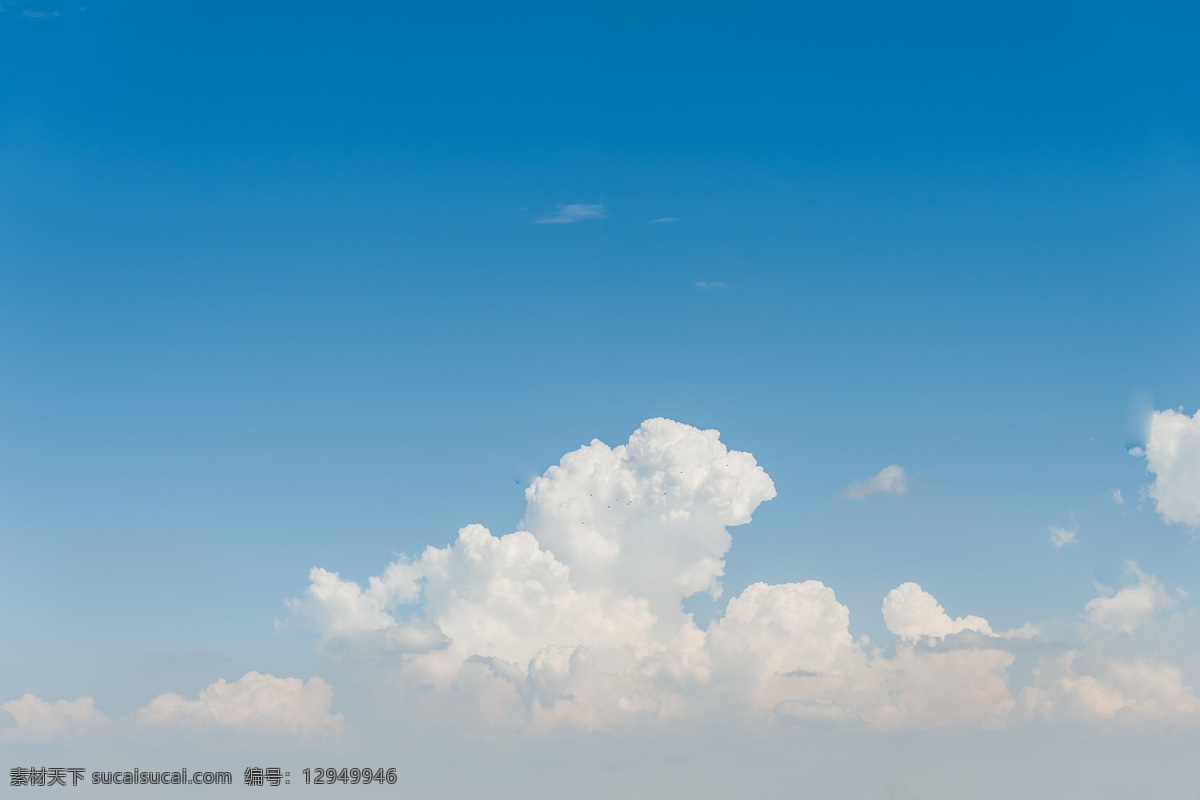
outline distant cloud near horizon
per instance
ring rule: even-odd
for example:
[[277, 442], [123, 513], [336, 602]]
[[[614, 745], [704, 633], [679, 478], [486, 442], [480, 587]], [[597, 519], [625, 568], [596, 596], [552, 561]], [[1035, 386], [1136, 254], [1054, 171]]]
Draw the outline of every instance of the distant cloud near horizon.
[[907, 493], [908, 483], [908, 475], [902, 466], [893, 464], [885, 467], [874, 476], [864, 481], [856, 481], [842, 491], [841, 497], [850, 500], [862, 500], [875, 494], [886, 493], [901, 495]]
[[556, 205], [556, 213], [533, 220], [535, 224], [570, 224], [592, 219], [600, 219], [608, 216], [608, 212], [603, 204], [571, 204], [563, 205]]
[[217, 732], [247, 732], [259, 735], [315, 737], [340, 732], [343, 722], [342, 714], [329, 711], [334, 689], [321, 679], [278, 678], [272, 675], [251, 671], [236, 681], [219, 680], [200, 690], [195, 700], [173, 693], [158, 694], [144, 706], [115, 721], [98, 710], [92, 697], [81, 696], [71, 701], [48, 702], [32, 694], [1, 704], [0, 709], [16, 724], [0, 725], [0, 741], [41, 743], [75, 739], [99, 733], [128, 736], [153, 732], [160, 735], [168, 731]]

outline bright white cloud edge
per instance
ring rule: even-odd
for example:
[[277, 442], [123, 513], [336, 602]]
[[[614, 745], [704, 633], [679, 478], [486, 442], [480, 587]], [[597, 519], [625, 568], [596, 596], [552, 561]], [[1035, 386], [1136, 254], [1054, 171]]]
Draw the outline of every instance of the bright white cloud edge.
[[1148, 487], [1147, 495], [1156, 502], [1156, 510], [1166, 522], [1182, 524], [1200, 532], [1200, 410], [1190, 417], [1180, 410], [1153, 411], [1150, 418], [1148, 442], [1144, 448], [1133, 448], [1130, 452], [1136, 456], [1145, 456], [1147, 463], [1147, 471], [1155, 475], [1155, 481]]

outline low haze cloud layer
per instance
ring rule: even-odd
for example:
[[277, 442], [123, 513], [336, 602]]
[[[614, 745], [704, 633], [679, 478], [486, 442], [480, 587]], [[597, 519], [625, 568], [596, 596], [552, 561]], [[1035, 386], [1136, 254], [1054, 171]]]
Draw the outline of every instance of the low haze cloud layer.
[[222, 679], [201, 690], [194, 700], [172, 693], [160, 695], [127, 716], [114, 721], [98, 710], [93, 699], [85, 696], [69, 701], [48, 702], [29, 694], [0, 706], [16, 724], [0, 728], [0, 741], [41, 743], [80, 740], [96, 734], [136, 737], [153, 736], [164, 731], [208, 735], [232, 732], [277, 737], [284, 739], [320, 737], [335, 733], [343, 727], [341, 715], [329, 712], [333, 689], [321, 679], [277, 678], [271, 675], [251, 672], [232, 683]]

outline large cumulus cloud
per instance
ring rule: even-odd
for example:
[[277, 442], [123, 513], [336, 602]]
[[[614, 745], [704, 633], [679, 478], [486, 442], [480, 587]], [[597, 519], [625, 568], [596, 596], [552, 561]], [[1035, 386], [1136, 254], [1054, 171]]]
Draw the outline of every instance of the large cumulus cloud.
[[[727, 449], [717, 434], [662, 418], [646, 421], [625, 444], [611, 448], [597, 440], [567, 455], [529, 487], [522, 530], [498, 537], [480, 525], [466, 526], [451, 545], [400, 558], [363, 586], [324, 568], [312, 569], [308, 591], [289, 603], [294, 617], [319, 633], [321, 646], [351, 663], [382, 664], [398, 702], [476, 727], [539, 731], [564, 726], [597, 729], [732, 716], [757, 725], [783, 719], [814, 720], [883, 729], [960, 725], [999, 727], [1016, 718], [1074, 718], [1075, 700], [1059, 678], [1070, 671], [1072, 661], [1050, 659], [1038, 668], [1036, 685], [1014, 694], [1009, 673], [1015, 640], [1036, 635], [1036, 628], [996, 634], [986, 619], [973, 615], [953, 617], [916, 583], [905, 583], [886, 595], [881, 612], [895, 642], [882, 644], [852, 636], [849, 611], [821, 581], [752, 585], [728, 601], [724, 615], [702, 630], [683, 609], [682, 600], [700, 591], [719, 597], [731, 527], [748, 523], [757, 507], [776, 494], [771, 480], [750, 454]], [[1093, 679], [1110, 688], [1109, 715], [1155, 716], [1168, 695], [1181, 715], [1188, 715], [1191, 689], [1157, 666], [1100, 663]], [[1090, 603], [1082, 627], [1113, 635], [1147, 619], [1143, 607], [1166, 608], [1154, 579], [1137, 573], [1140, 582]]]
[[[644, 422], [625, 444], [614, 447], [595, 441], [563, 457], [526, 491], [527, 509], [519, 530], [499, 537], [480, 525], [466, 525], [451, 544], [397, 559], [362, 585], [322, 566], [311, 569], [308, 590], [289, 603], [293, 619], [317, 632], [320, 649], [341, 664], [341, 679], [372, 685], [372, 703], [394, 703], [400, 718], [493, 731], [605, 730], [719, 723], [761, 727], [790, 722], [895, 731], [950, 725], [995, 728], [1027, 721], [1192, 725], [1200, 721], [1200, 703], [1183, 668], [1155, 655], [1154, 632], [1193, 618], [1158, 580], [1130, 562], [1127, 586], [1103, 588], [1080, 612], [1073, 646], [1041, 641], [1035, 624], [1000, 633], [978, 614], [954, 615], [917, 583], [905, 582], [885, 595], [879, 611], [893, 639], [880, 642], [852, 634], [850, 610], [820, 581], [751, 584], [727, 602], [723, 615], [701, 629], [682, 603], [697, 592], [720, 597], [731, 528], [749, 522], [760, 504], [776, 495], [773, 482], [750, 454], [727, 449], [717, 434], [661, 418]], [[120, 719], [109, 719], [89, 697], [49, 702], [31, 695], [0, 705], [0, 740], [49, 741], [95, 736], [109, 730], [140, 736], [170, 733], [325, 738], [342, 730], [330, 683], [250, 672], [235, 682], [218, 681], [189, 698], [169, 692]], [[1167, 465], [1152, 436], [1152, 465], [1170, 471], [1172, 487], [1191, 474]], [[1014, 686], [1013, 667], [1019, 653], [1031, 658], [1024, 686]]]
[[682, 715], [689, 686], [709, 679], [711, 667], [704, 634], [682, 610], [681, 599], [701, 591], [720, 596], [725, 554], [732, 541], [726, 527], [748, 522], [758, 505], [776, 494], [772, 482], [749, 454], [727, 450], [716, 433], [658, 418], [644, 423], [625, 445], [611, 448], [597, 440], [568, 455], [528, 488], [524, 530], [498, 537], [477, 524], [464, 527], [453, 544], [396, 561], [364, 588], [322, 568], [313, 569], [308, 593], [290, 604], [295, 615], [320, 632], [326, 644], [363, 659], [389, 654], [397, 659], [396, 682], [401, 691], [478, 696], [484, 721], [503, 726], [564, 723], [604, 727], [622, 718]]

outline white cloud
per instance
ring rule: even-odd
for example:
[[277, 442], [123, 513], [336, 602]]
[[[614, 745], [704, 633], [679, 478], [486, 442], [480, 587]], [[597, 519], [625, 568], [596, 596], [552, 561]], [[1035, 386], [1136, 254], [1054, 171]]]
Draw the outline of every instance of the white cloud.
[[830, 677], [846, 667], [861, 671], [866, 665], [849, 632], [849, 611], [823, 583], [812, 581], [778, 585], [755, 583], [729, 602], [725, 616], [709, 627], [705, 643], [706, 663], [711, 669], [715, 686], [736, 696], [743, 706], [751, 710], [769, 710], [780, 704], [789, 704], [789, 716], [809, 716], [840, 719], [853, 711], [829, 697]]
[[725, 527], [747, 524], [758, 505], [776, 496], [774, 484], [750, 454], [726, 449], [715, 430], [704, 431], [662, 418], [645, 421], [625, 444], [611, 449], [598, 440], [564, 457], [526, 490], [527, 508], [523, 526], [571, 568], [572, 580], [582, 588], [621, 586], [648, 598], [665, 591], [674, 601], [703, 590], [719, 596], [724, 555], [733, 540]]
[[1107, 632], [1130, 633], [1150, 621], [1157, 612], [1175, 606], [1178, 601], [1169, 596], [1157, 579], [1141, 571], [1134, 562], [1127, 562], [1127, 572], [1139, 579], [1136, 583], [1126, 586], [1115, 593], [1101, 586], [1103, 594], [1088, 602], [1085, 607], [1085, 619], [1090, 630], [1094, 632]]
[[[777, 718], [813, 719], [878, 728], [919, 728], [940, 725], [1000, 726], [1017, 702], [1008, 688], [1009, 641], [978, 616], [951, 617], [915, 583], [899, 586], [884, 602], [885, 621], [899, 637], [894, 654], [850, 633], [848, 609], [820, 581], [751, 585], [729, 601], [724, 615], [702, 630], [681, 607], [681, 599], [700, 591], [719, 596], [730, 527], [748, 523], [758, 505], [776, 494], [771, 480], [749, 454], [726, 449], [718, 435], [662, 418], [645, 422], [624, 445], [610, 447], [596, 440], [568, 455], [529, 486], [523, 529], [499, 538], [478, 524], [464, 527], [451, 545], [399, 559], [364, 587], [325, 569], [313, 569], [308, 592], [290, 604], [294, 617], [319, 632], [324, 647], [349, 663], [384, 665], [405, 712], [479, 728], [537, 731], [566, 726], [601, 730], [633, 724], [688, 724], [727, 714], [754, 725]], [[1012, 637], [1033, 635], [1028, 625]]]
[[342, 581], [338, 574], [314, 567], [310, 572], [310, 587], [305, 599], [289, 602], [291, 609], [308, 618], [312, 626], [332, 636], [342, 636], [386, 629], [395, 622], [386, 609], [398, 603], [414, 602], [421, 592], [416, 580], [422, 576], [419, 569], [402, 560], [391, 565], [381, 577], [372, 577], [365, 591], [355, 583]]
[[114, 723], [96, 708], [92, 697], [46, 702], [30, 694], [0, 706], [15, 719], [16, 727], [0, 728], [0, 739], [12, 741], [48, 742], [65, 740], [101, 730], [127, 735], [169, 732], [243, 732], [253, 734], [316, 736], [337, 732], [342, 727], [342, 716], [329, 711], [334, 690], [321, 679], [280, 678], [252, 671], [233, 683], [222, 679], [200, 690], [196, 699], [188, 699], [172, 692], [156, 696], [150, 702]]
[[19, 699], [6, 702], [0, 707], [15, 720], [15, 727], [0, 727], [0, 738], [6, 741], [43, 742], [81, 736], [109, 725], [110, 720], [96, 709], [93, 698], [82, 696], [71, 701], [59, 700], [53, 703], [45, 701], [31, 694], [27, 694]]
[[[480, 731], [548, 732], [563, 729], [690, 729], [705, 725], [767, 726], [783, 719], [885, 730], [956, 726], [996, 728], [1024, 720], [1196, 723], [1200, 710], [1183, 669], [1145, 651], [1155, 631], [1181, 616], [1164, 614], [1178, 603], [1155, 578], [1129, 564], [1133, 582], [1117, 591], [1105, 589], [1083, 609], [1080, 648], [1043, 657], [1028, 687], [1010, 690], [1015, 653], [1052, 651], [1033, 625], [998, 634], [982, 616], [950, 616], [936, 598], [913, 582], [888, 592], [880, 610], [894, 640], [880, 644], [851, 634], [849, 609], [821, 581], [748, 585], [705, 630], [682, 608], [682, 599], [702, 591], [718, 598], [733, 526], [747, 524], [760, 504], [776, 495], [772, 481], [749, 453], [728, 450], [717, 434], [661, 418], [644, 422], [626, 443], [612, 448], [597, 440], [568, 454], [528, 487], [521, 530], [499, 537], [479, 525], [466, 525], [450, 545], [401, 557], [363, 585], [324, 568], [313, 568], [305, 595], [288, 603], [294, 618], [317, 631], [322, 650], [337, 660], [345, 680], [378, 680], [370, 697], [397, 718]], [[112, 725], [129, 735], [181, 733], [320, 736], [339, 730], [343, 719], [331, 711], [332, 688], [318, 677], [305, 681], [251, 672], [235, 682], [217, 681], [191, 698], [165, 693]], [[110, 725], [88, 697], [51, 704], [28, 696], [1, 706], [17, 722], [1, 734], [8, 740], [49, 740]]]
[[607, 210], [603, 204], [567, 204], [556, 206], [556, 211], [552, 214], [535, 219], [533, 224], [569, 224], [594, 219], [601, 219], [608, 215]]
[[1014, 661], [1013, 655], [999, 647], [986, 645], [945, 651], [933, 651], [901, 643], [893, 659], [876, 659], [863, 684], [854, 687], [858, 693], [870, 696], [872, 688], [877, 699], [862, 717], [872, 727], [880, 729], [920, 729], [951, 725], [996, 729], [1004, 726], [1016, 702], [1008, 687], [1007, 669]]
[[527, 508], [521, 531], [497, 538], [480, 525], [466, 526], [448, 548], [427, 548], [418, 558], [401, 558], [364, 589], [326, 570], [314, 569], [308, 593], [290, 604], [294, 615], [319, 632], [328, 644], [358, 654], [388, 652], [405, 658], [401, 684], [451, 690], [470, 686], [486, 700], [488, 723], [503, 726], [554, 724], [567, 716], [580, 726], [599, 726], [625, 714], [669, 715], [673, 699], [664, 676], [701, 668], [704, 635], [681, 609], [680, 599], [699, 592], [720, 596], [725, 554], [732, 540], [725, 527], [747, 523], [757, 505], [776, 494], [772, 482], [749, 454], [727, 450], [716, 431], [703, 431], [662, 418], [645, 422], [626, 444], [612, 448], [597, 440], [564, 457], [526, 490]]
[[1115, 660], [1101, 664], [1095, 673], [1079, 673], [1073, 666], [1081, 654], [1077, 649], [1066, 653], [1042, 658], [1034, 672], [1035, 684], [1022, 690], [1020, 702], [1024, 717], [1054, 721], [1091, 722], [1114, 720], [1130, 722], [1163, 721], [1193, 725], [1200, 724], [1200, 700], [1184, 682], [1182, 671], [1176, 666], [1145, 657], [1127, 661]]
[[[919, 644], [904, 640], [897, 643], [895, 655], [890, 658], [864, 640], [854, 641], [849, 632], [849, 610], [835, 600], [833, 591], [816, 580], [797, 584], [771, 585], [755, 584], [730, 603], [724, 618], [709, 628], [707, 646], [715, 684], [739, 695], [750, 713], [889, 729], [908, 729], [950, 725], [971, 725], [989, 728], [1001, 726], [1015, 702], [1007, 686], [1006, 668], [1014, 658], [998, 646], [999, 637], [949, 652], [936, 652], [927, 646], [934, 639], [925, 639]], [[940, 631], [981, 628], [991, 636], [986, 622], [975, 616], [951, 622], [924, 618]], [[905, 584], [898, 593], [923, 595], [939, 614], [941, 607], [915, 584]]]
[[[881, 606], [885, 624], [896, 637], [893, 651], [851, 634], [849, 611], [821, 581], [751, 585], [729, 601], [724, 614], [703, 630], [681, 608], [681, 599], [701, 591], [719, 597], [730, 527], [748, 523], [757, 506], [775, 495], [774, 485], [750, 454], [727, 450], [716, 433], [657, 418], [644, 423], [623, 446], [610, 447], [597, 440], [567, 455], [528, 488], [522, 530], [499, 538], [478, 524], [464, 527], [452, 544], [399, 559], [364, 587], [325, 569], [313, 569], [307, 594], [290, 604], [294, 616], [320, 633], [322, 645], [350, 663], [382, 665], [405, 713], [480, 728], [533, 731], [569, 727], [607, 729], [629, 725], [693, 725], [717, 715], [757, 725], [784, 718], [897, 730], [956, 724], [992, 728], [1008, 724], [1017, 707], [1025, 718], [1184, 719], [1192, 697], [1175, 667], [1136, 654], [1118, 659], [1086, 652], [1087, 669], [1072, 678], [1052, 659], [1019, 701], [1009, 688], [1013, 649], [1043, 648], [1033, 624], [999, 634], [980, 616], [951, 617], [931, 594], [912, 582], [890, 591]], [[1155, 579], [1130, 567], [1138, 582], [1089, 602], [1082, 627], [1094, 650], [1174, 604]], [[871, 479], [892, 492], [904, 485], [901, 468]], [[1082, 702], [1103, 712], [1077, 711]]]
[[908, 477], [903, 467], [896, 465], [890, 465], [885, 467], [874, 476], [864, 481], [855, 481], [840, 494], [843, 498], [853, 500], [862, 500], [873, 495], [881, 493], [889, 493], [899, 495], [906, 494], [908, 487]]
[[298, 678], [282, 678], [251, 671], [233, 683], [221, 679], [200, 690], [196, 699], [191, 700], [174, 693], [159, 695], [129, 717], [136, 727], [155, 730], [221, 730], [280, 735], [298, 734], [305, 735], [322, 734], [338, 730], [342, 723], [341, 715], [329, 711], [333, 690], [326, 682], [315, 677], [305, 681]]
[[[1039, 646], [1053, 650], [1039, 659], [1030, 684], [1020, 689], [1008, 724], [1031, 720], [1128, 725], [1163, 723], [1200, 726], [1200, 703], [1180, 667], [1142, 651], [1155, 640], [1152, 635], [1139, 641], [1130, 634], [1154, 633], [1155, 616], [1179, 603], [1168, 595], [1158, 581], [1130, 562], [1126, 569], [1138, 580], [1116, 592], [1099, 586], [1102, 595], [1086, 603], [1083, 622], [1078, 630], [1085, 640], [1082, 647], [1065, 650], [1041, 642]], [[998, 635], [1011, 644], [1037, 633], [1027, 627]], [[921, 618], [935, 618], [944, 630], [949, 619], [925, 611]], [[928, 609], [930, 600], [920, 604]]]
[[[760, 504], [776, 495], [772, 481], [749, 453], [728, 450], [717, 434], [661, 418], [645, 421], [626, 443], [612, 448], [598, 440], [569, 453], [528, 487], [521, 530], [499, 537], [479, 525], [466, 525], [451, 544], [397, 560], [363, 585], [316, 567], [305, 595], [289, 603], [293, 617], [317, 631], [323, 651], [339, 659], [345, 676], [385, 676], [372, 697], [407, 720], [479, 730], [537, 732], [730, 724], [758, 727], [790, 719], [883, 730], [959, 726], [998, 728], [1024, 720], [1196, 724], [1200, 705], [1182, 669], [1144, 650], [1177, 602], [1154, 577], [1129, 564], [1134, 581], [1118, 590], [1105, 589], [1084, 607], [1080, 648], [1043, 656], [1029, 685], [1012, 692], [1010, 671], [1017, 652], [1047, 652], [1033, 624], [1000, 634], [980, 615], [952, 616], [917, 583], [902, 583], [883, 598], [882, 617], [895, 641], [881, 644], [851, 634], [849, 609], [821, 581], [748, 585], [705, 630], [682, 607], [682, 599], [702, 591], [719, 598], [732, 527], [748, 523]], [[235, 682], [217, 681], [191, 698], [166, 693], [113, 724], [86, 698], [48, 703], [30, 695], [1, 706], [17, 724], [1, 730], [8, 741], [51, 741], [106, 728], [136, 736], [176, 733], [320, 737], [340, 730], [343, 718], [331, 711], [332, 688], [318, 677], [306, 681], [251, 672]]]
[[1076, 527], [1068, 528], [1057, 526], [1050, 526], [1050, 542], [1055, 549], [1060, 549], [1068, 544], [1077, 543], [1077, 538], [1078, 530]]
[[894, 589], [884, 598], [882, 609], [883, 617], [888, 630], [905, 640], [915, 641], [925, 637], [941, 638], [964, 631], [973, 631], [992, 636], [993, 632], [985, 618], [970, 615], [951, 619], [933, 596], [923, 590], [917, 583], [908, 582]]
[[1155, 474], [1155, 482], [1149, 487], [1148, 495], [1156, 501], [1156, 510], [1167, 523], [1183, 523], [1194, 529], [1200, 529], [1200, 411], [1190, 417], [1180, 411], [1169, 410], [1155, 411], [1151, 415], [1148, 440], [1145, 449], [1134, 454], [1146, 456], [1148, 471]]
[[657, 224], [672, 223], [680, 221], [678, 218], [666, 217], [658, 218], [650, 221], [650, 224]]
[[1114, 503], [1118, 505], [1123, 505], [1125, 501], [1124, 500], [1122, 493], [1120, 489], [1113, 489], [1111, 492], [1111, 497]]
[[727, 290], [731, 288], [728, 285], [722, 282], [716, 281], [699, 281], [692, 284], [703, 291], [721, 290]]

